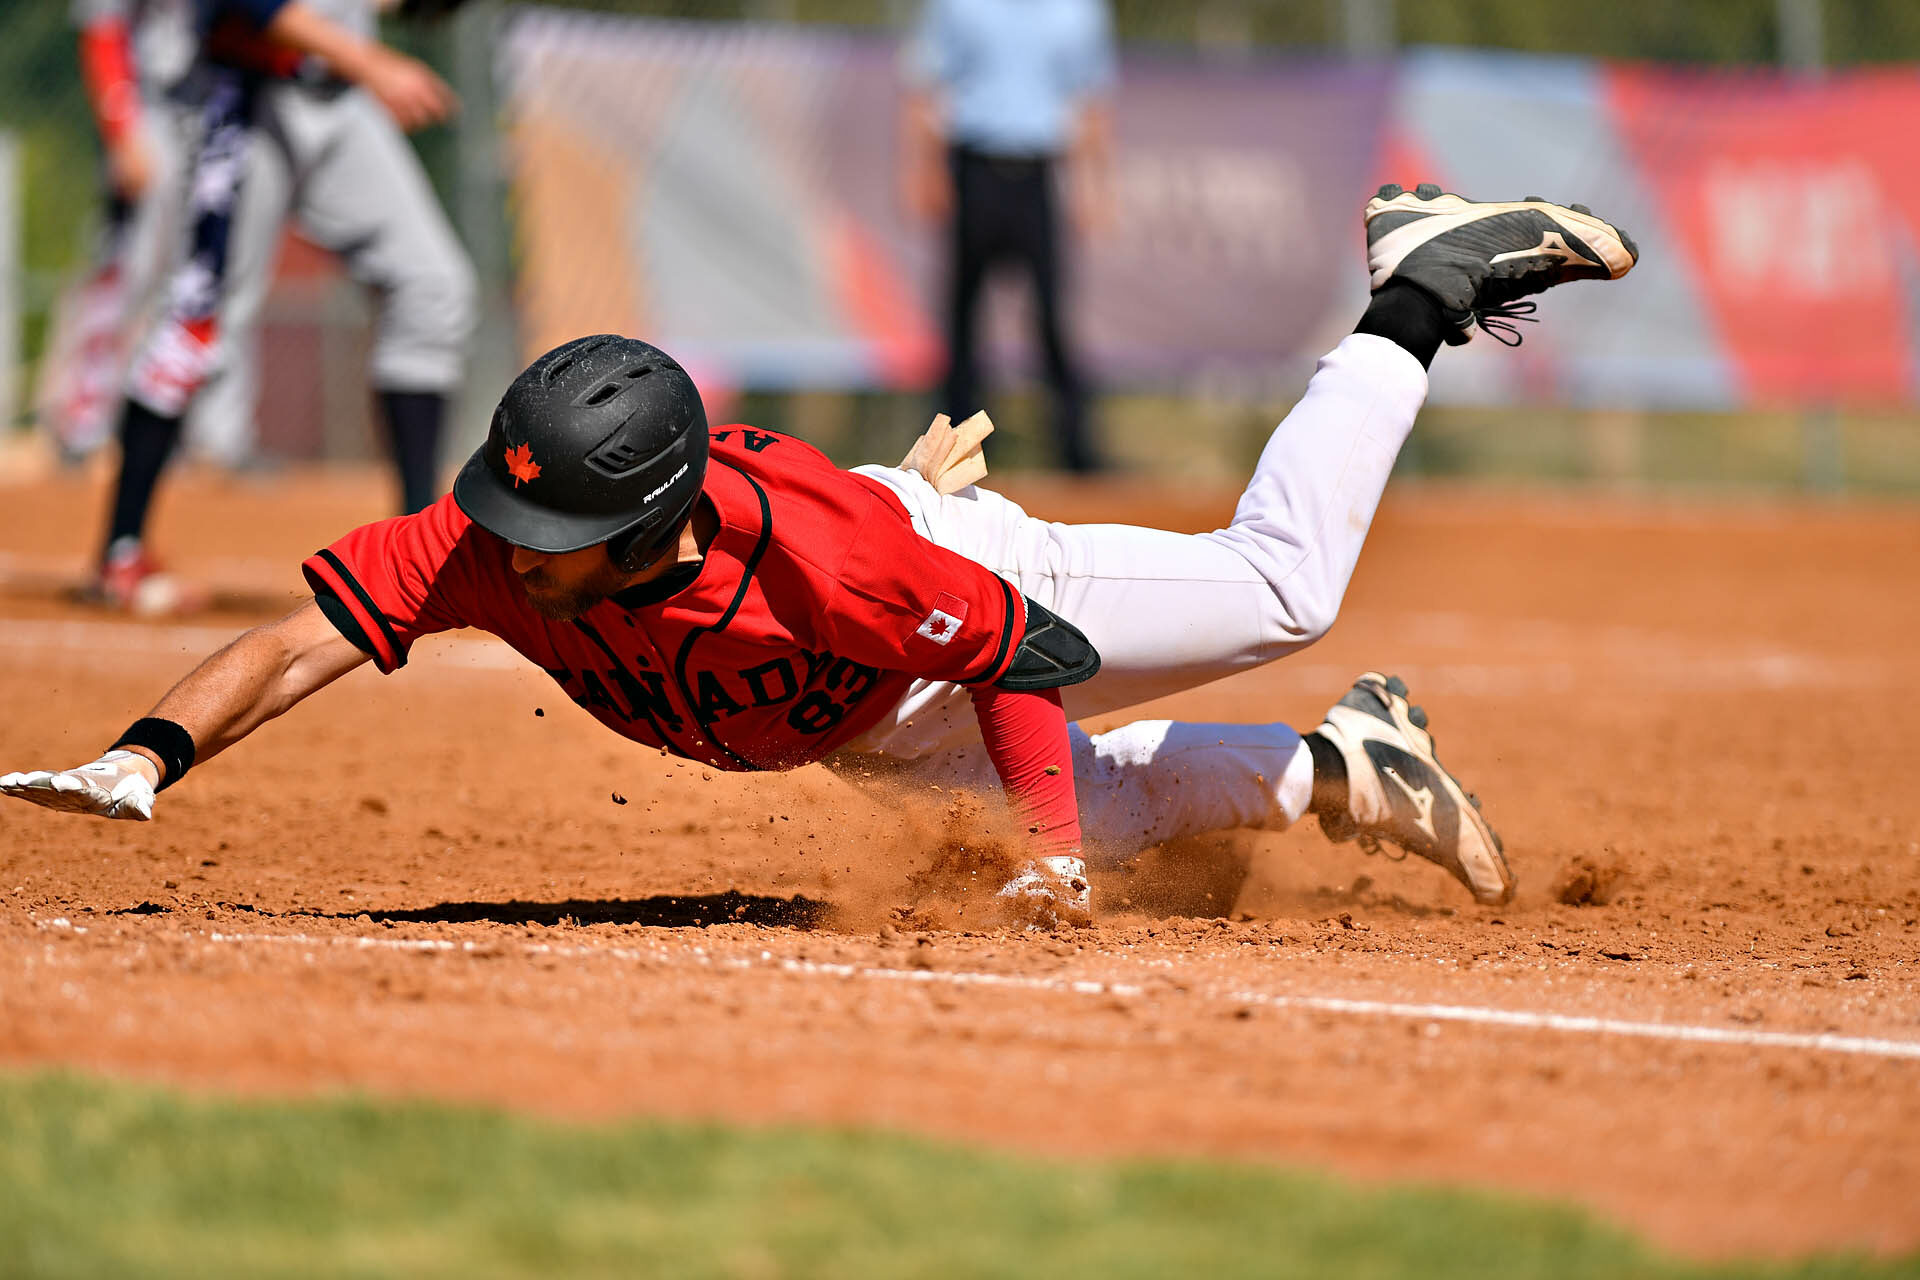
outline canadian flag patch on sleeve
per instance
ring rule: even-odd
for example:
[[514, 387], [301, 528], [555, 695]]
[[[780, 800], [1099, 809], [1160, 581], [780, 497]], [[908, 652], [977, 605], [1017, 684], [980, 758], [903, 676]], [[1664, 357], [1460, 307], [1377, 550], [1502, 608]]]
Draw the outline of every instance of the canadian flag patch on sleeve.
[[949, 644], [965, 621], [968, 610], [967, 602], [948, 593], [942, 592], [937, 595], [932, 610], [916, 630], [916, 634], [943, 646]]

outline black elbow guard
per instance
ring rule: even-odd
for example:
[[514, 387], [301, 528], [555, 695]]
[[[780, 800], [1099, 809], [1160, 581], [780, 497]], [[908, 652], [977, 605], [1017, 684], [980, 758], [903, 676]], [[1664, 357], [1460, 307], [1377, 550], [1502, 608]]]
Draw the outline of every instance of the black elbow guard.
[[996, 683], [997, 687], [1013, 691], [1033, 691], [1075, 685], [1090, 679], [1100, 670], [1100, 656], [1086, 636], [1074, 626], [1030, 599], [1026, 599], [1026, 629], [1006, 673]]

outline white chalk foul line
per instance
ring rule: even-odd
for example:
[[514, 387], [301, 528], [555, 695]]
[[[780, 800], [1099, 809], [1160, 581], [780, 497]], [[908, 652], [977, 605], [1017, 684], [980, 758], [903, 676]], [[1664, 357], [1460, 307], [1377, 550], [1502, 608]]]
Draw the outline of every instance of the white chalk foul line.
[[[1842, 1054], [1920, 1061], [1920, 1042], [1825, 1033], [1773, 1032], [1460, 1005], [1394, 1002], [1236, 990], [1184, 993], [1214, 1002], [1351, 1016], [1468, 1024], [1580, 1035], [1613, 1036], [1675, 1042]], [[772, 969], [791, 974], [966, 987], [991, 987], [1075, 995], [1135, 998], [1168, 990], [1118, 981], [1038, 977], [974, 971], [903, 969], [779, 958], [764, 950], [757, 958], [714, 959], [699, 947], [689, 952], [663, 948], [647, 951], [624, 947], [572, 947], [526, 944], [523, 954], [676, 962], [691, 955], [698, 964], [739, 970]], [[324, 938], [295, 934], [211, 934], [210, 941], [233, 944], [268, 943], [409, 951], [458, 952], [495, 951], [493, 944], [426, 939], [396, 939], [361, 936]]]

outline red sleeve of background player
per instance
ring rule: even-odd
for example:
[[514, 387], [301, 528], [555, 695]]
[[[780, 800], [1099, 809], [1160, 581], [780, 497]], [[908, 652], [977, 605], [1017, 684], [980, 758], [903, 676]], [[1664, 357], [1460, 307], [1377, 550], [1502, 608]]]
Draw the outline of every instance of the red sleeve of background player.
[[1025, 625], [1024, 604], [1017, 592], [990, 570], [919, 535], [904, 517], [876, 495], [868, 499], [867, 513], [856, 528], [826, 601], [821, 622], [822, 638], [836, 655], [890, 671], [966, 684], [988, 684], [1002, 677], [1011, 662]]
[[301, 567], [323, 608], [347, 637], [371, 656], [384, 674], [405, 664], [411, 644], [421, 636], [485, 623], [478, 557], [485, 554], [481, 535], [448, 495], [419, 513], [362, 526], [309, 558]]
[[80, 34], [79, 54], [84, 83], [100, 134], [109, 147], [116, 145], [138, 124], [140, 101], [128, 26], [123, 18], [116, 16], [99, 19], [84, 26]]
[[1067, 721], [1058, 690], [1019, 692], [980, 685], [970, 690], [986, 747], [1005, 788], [1046, 853], [1078, 851], [1082, 840]]
[[202, 43], [202, 52], [210, 61], [283, 79], [297, 75], [307, 58], [300, 50], [281, 43], [264, 32], [289, 0], [223, 0], [216, 8], [216, 16]]

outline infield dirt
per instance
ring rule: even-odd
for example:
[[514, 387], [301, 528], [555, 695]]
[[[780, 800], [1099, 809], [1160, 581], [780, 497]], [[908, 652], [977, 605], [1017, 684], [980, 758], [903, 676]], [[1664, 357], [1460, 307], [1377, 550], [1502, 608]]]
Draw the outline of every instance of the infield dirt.
[[[573, 1117], [645, 1114], [889, 1127], [1055, 1153], [1153, 1152], [1246, 1158], [1568, 1197], [1691, 1254], [1920, 1249], [1920, 1058], [1772, 1045], [1693, 1043], [1298, 1007], [1286, 996], [1431, 1003], [1739, 1030], [1844, 1034], [1920, 1045], [1920, 800], [1909, 743], [1920, 684], [1920, 510], [1400, 488], [1390, 492], [1333, 635], [1303, 656], [1151, 707], [1150, 714], [1313, 723], [1361, 669], [1399, 671], [1431, 712], [1443, 759], [1485, 799], [1522, 882], [1515, 904], [1482, 909], [1433, 866], [1370, 859], [1300, 828], [1198, 841], [1094, 878], [1101, 924], [1054, 936], [968, 926], [963, 893], [922, 894], [938, 850], [943, 795], [879, 805], [822, 769], [742, 778], [666, 759], [612, 737], [499, 645], [469, 635], [424, 643], [399, 675], [359, 671], [162, 796], [154, 824], [113, 824], [0, 805], [0, 1059], [264, 1094], [339, 1089], [478, 1100]], [[60, 766], [89, 759], [202, 653], [296, 601], [299, 559], [351, 525], [383, 514], [385, 476], [342, 470], [241, 485], [189, 474], [163, 498], [158, 540], [180, 568], [222, 587], [224, 611], [180, 625], [143, 624], [74, 609], [58, 589], [81, 574], [101, 504], [94, 484], [63, 478], [0, 490], [0, 768]], [[1232, 493], [1008, 484], [1035, 514], [1201, 529], [1228, 517]]]

